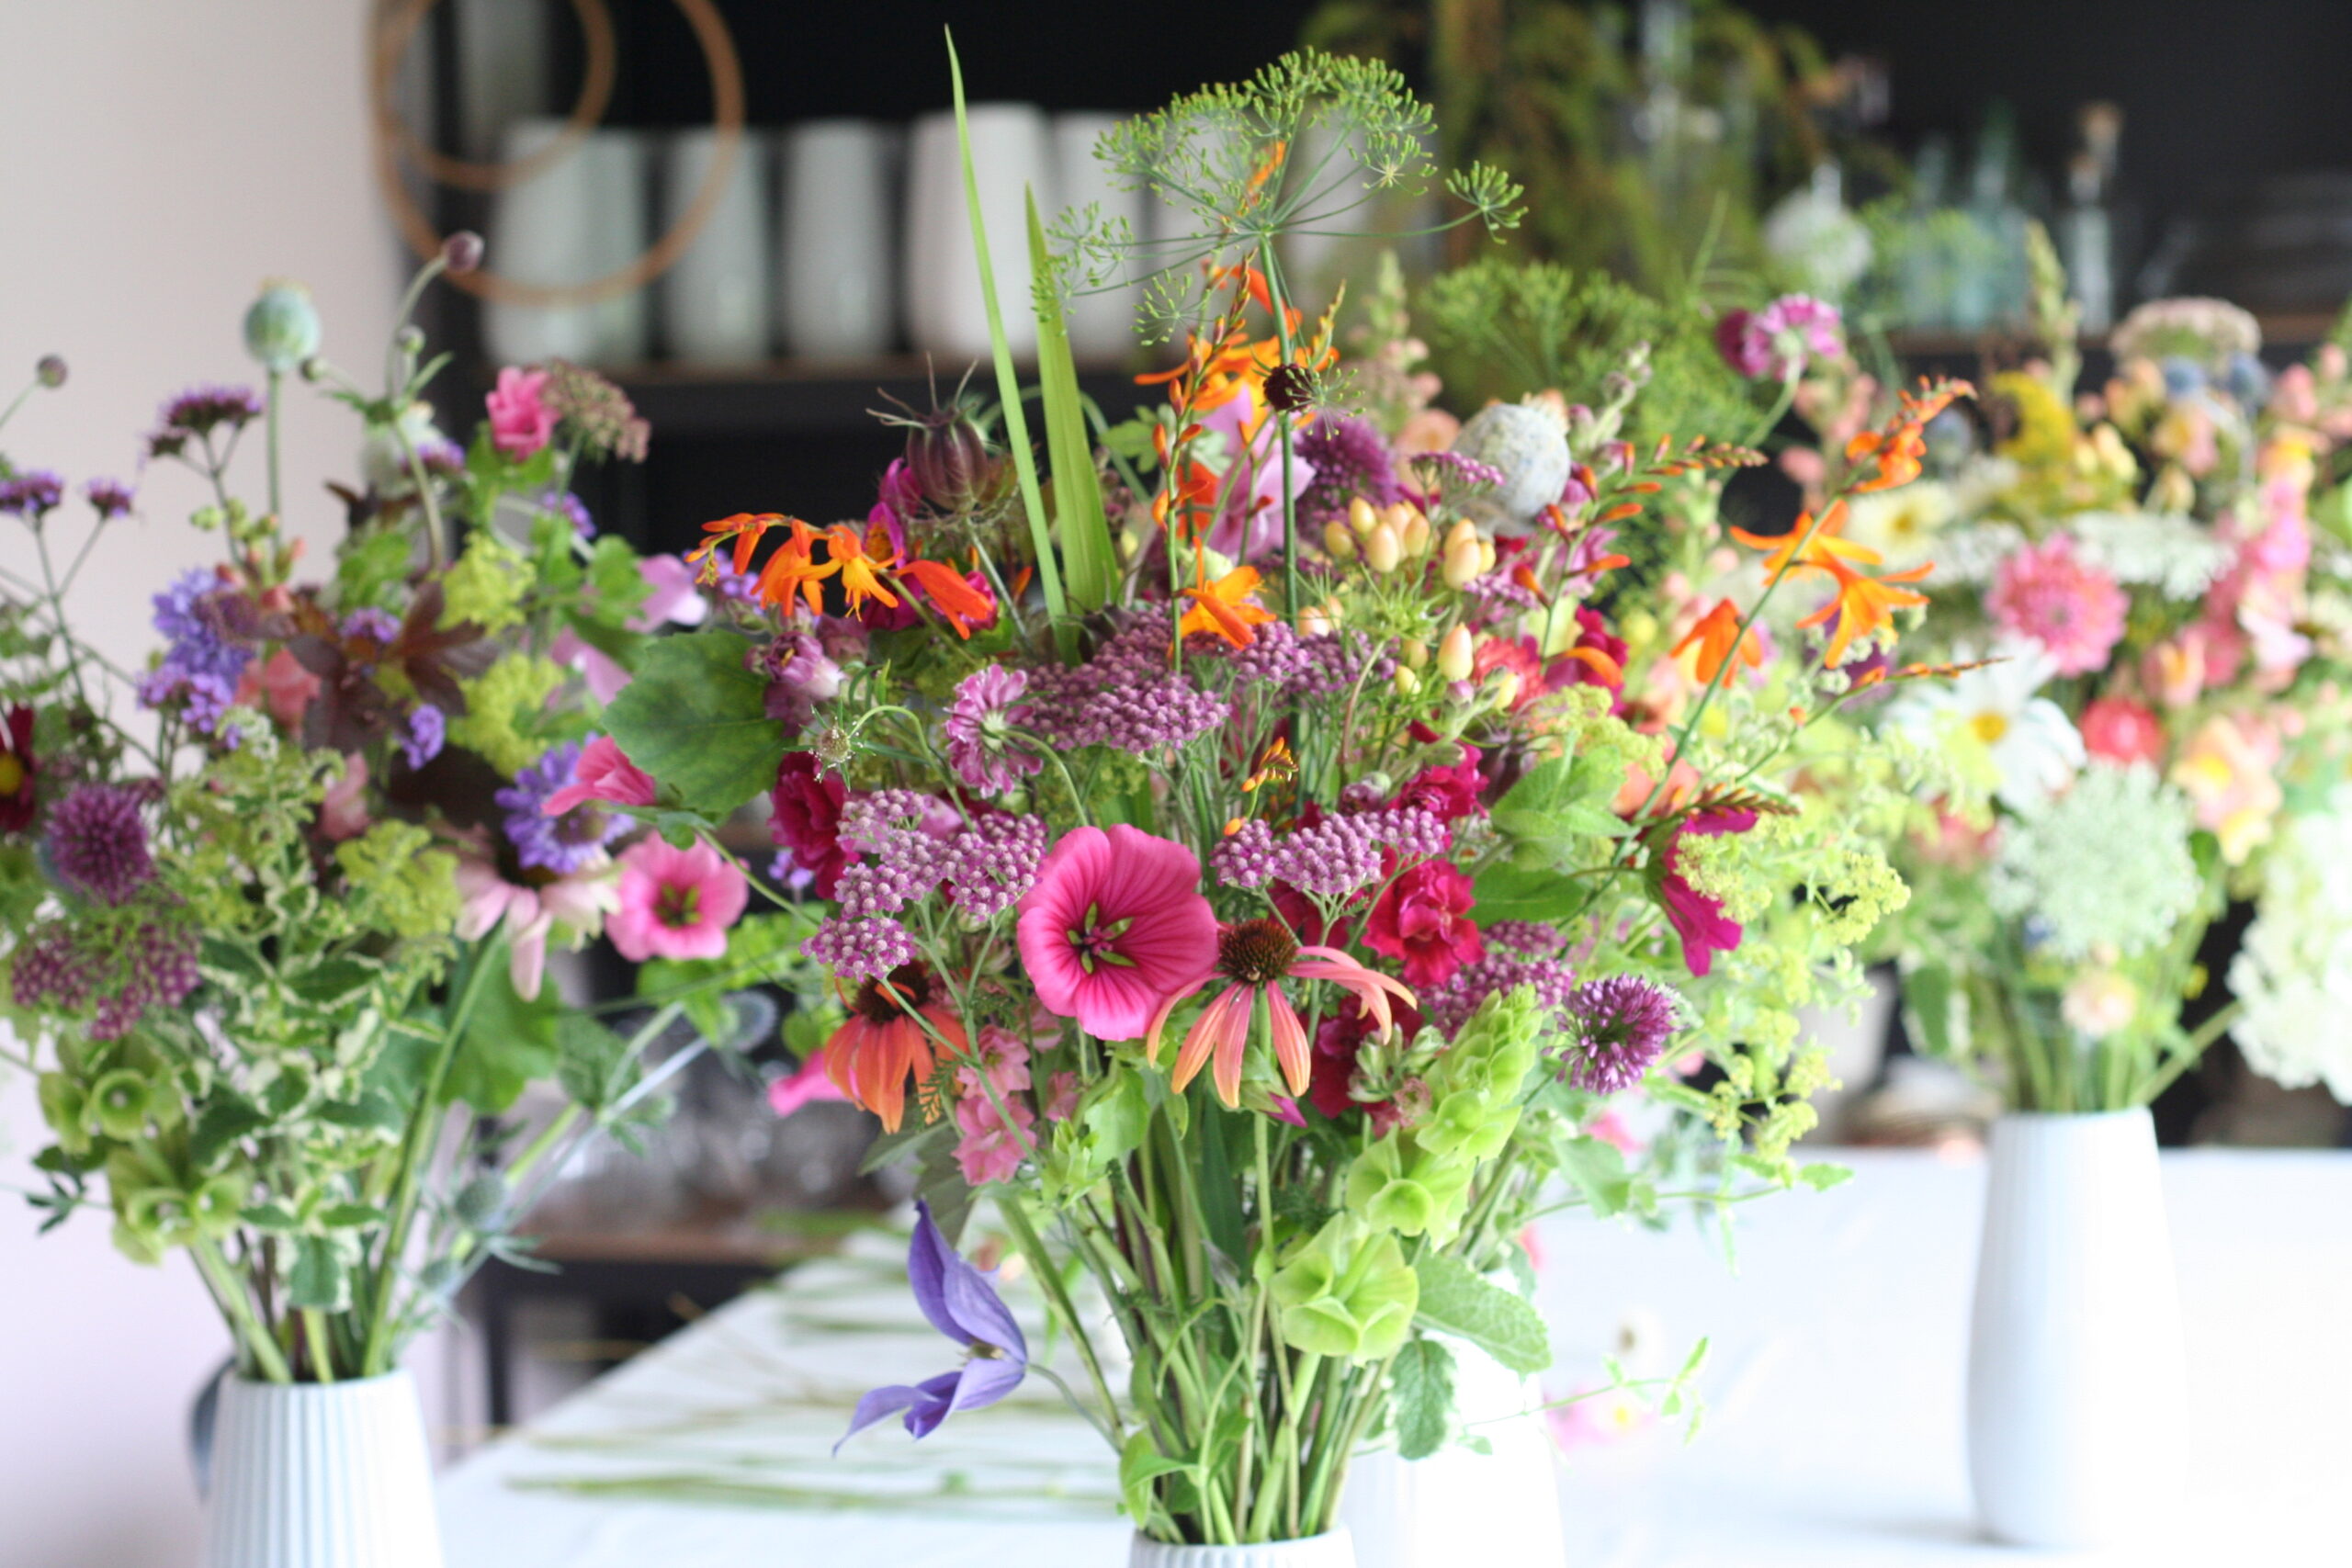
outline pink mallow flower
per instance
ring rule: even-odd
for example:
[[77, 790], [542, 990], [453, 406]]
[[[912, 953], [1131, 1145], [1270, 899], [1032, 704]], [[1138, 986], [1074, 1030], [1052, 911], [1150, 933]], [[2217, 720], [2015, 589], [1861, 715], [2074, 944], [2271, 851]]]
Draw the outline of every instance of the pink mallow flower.
[[1199, 861], [1186, 846], [1122, 824], [1104, 829], [1083, 826], [1066, 834], [1043, 859], [1035, 886], [1019, 902], [1016, 932], [1020, 956], [1041, 1005], [1057, 1017], [1074, 1018], [1087, 1032], [1108, 1042], [1139, 1038], [1165, 999], [1200, 986], [1217, 960], [1217, 922], [1201, 892]]
[[1995, 620], [2002, 628], [2035, 641], [2051, 654], [2056, 673], [2075, 676], [2100, 670], [2123, 633], [2129, 597], [2110, 577], [2078, 558], [2069, 539], [2060, 536], [2024, 547], [2002, 562], [1986, 604]]
[[652, 807], [656, 797], [656, 781], [633, 764], [611, 738], [599, 735], [586, 743], [576, 764], [576, 782], [552, 794], [542, 805], [543, 814], [557, 818], [584, 804], [594, 802], [633, 807]]
[[698, 841], [682, 851], [658, 838], [647, 838], [622, 852], [618, 903], [606, 930], [618, 952], [634, 963], [655, 957], [676, 959], [714, 959], [725, 954], [728, 931], [742, 913], [748, 899], [748, 882], [741, 871], [707, 843]]
[[571, 946], [595, 934], [619, 901], [610, 864], [601, 854], [578, 872], [527, 886], [505, 881], [493, 856], [477, 839], [462, 844], [455, 878], [462, 904], [456, 933], [460, 940], [475, 941], [503, 926], [510, 948], [510, 980], [517, 995], [526, 1000], [537, 999], [542, 987], [547, 946], [550, 936], [561, 936]]
[[559, 417], [544, 398], [550, 373], [541, 369], [525, 369], [510, 367], [500, 370], [495, 386], [486, 396], [485, 402], [493, 445], [507, 457], [519, 461], [527, 459], [548, 445]]

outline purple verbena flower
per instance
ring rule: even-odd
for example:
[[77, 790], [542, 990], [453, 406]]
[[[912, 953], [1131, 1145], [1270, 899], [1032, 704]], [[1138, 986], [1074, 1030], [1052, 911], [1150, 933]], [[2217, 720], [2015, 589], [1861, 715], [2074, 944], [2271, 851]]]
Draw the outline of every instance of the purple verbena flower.
[[1020, 700], [1029, 686], [1029, 676], [1019, 670], [989, 663], [960, 682], [943, 725], [947, 760], [959, 780], [968, 788], [985, 795], [1001, 795], [1042, 768], [1042, 760], [1018, 744], [1012, 731], [1030, 718], [1030, 709]]
[[446, 740], [446, 716], [440, 708], [431, 704], [422, 704], [409, 716], [400, 740], [401, 750], [411, 770], [422, 769], [440, 754]]
[[575, 784], [582, 748], [574, 741], [554, 745], [537, 762], [519, 772], [513, 785], [497, 791], [493, 799], [507, 811], [503, 829], [521, 865], [567, 875], [588, 867], [600, 856], [605, 845], [628, 828], [628, 821], [586, 803], [550, 817], [544, 808], [549, 797]]
[[114, 521], [129, 514], [135, 506], [135, 495], [131, 488], [116, 479], [97, 477], [86, 482], [84, 488], [84, 495], [102, 521]]
[[120, 905], [153, 878], [154, 871], [137, 790], [113, 785], [85, 783], [74, 789], [51, 811], [45, 841], [49, 858], [61, 878], [79, 891], [107, 905]]
[[210, 735], [234, 700], [238, 682], [254, 658], [253, 650], [231, 638], [218, 579], [202, 570], [191, 570], [153, 600], [153, 626], [168, 641], [161, 661], [141, 682], [138, 696], [143, 705], [156, 708], [175, 700], [184, 700], [186, 716], [198, 730]]
[[216, 385], [194, 387], [164, 403], [158, 412], [158, 427], [146, 440], [150, 457], [179, 457], [185, 454], [188, 442], [204, 438], [213, 430], [224, 427], [232, 434], [264, 414], [262, 400], [251, 389]]
[[1296, 437], [1295, 452], [1314, 467], [1314, 478], [1296, 500], [1299, 522], [1319, 529], [1327, 523], [1346, 517], [1350, 500], [1360, 497], [1377, 508], [1401, 501], [1405, 491], [1396, 474], [1393, 455], [1375, 427], [1360, 419], [1325, 414]]
[[1617, 975], [1580, 985], [1567, 1003], [1579, 1038], [1563, 1065], [1572, 1086], [1593, 1092], [1614, 1093], [1637, 1084], [1681, 1024], [1675, 997], [1669, 989], [1640, 976]]
[[38, 522], [62, 501], [63, 482], [56, 473], [46, 470], [28, 470], [0, 481], [0, 512]]
[[1023, 1381], [1027, 1366], [1026, 1343], [1019, 1326], [990, 1282], [990, 1275], [974, 1267], [951, 1247], [933, 1220], [927, 1203], [920, 1201], [909, 1258], [909, 1280], [924, 1317], [966, 1355], [962, 1366], [917, 1384], [879, 1386], [860, 1399], [842, 1441], [894, 1413], [903, 1410], [905, 1428], [917, 1438], [929, 1435], [952, 1413], [990, 1405], [1007, 1396]]
[[594, 538], [599, 531], [583, 500], [574, 492], [551, 487], [538, 495], [537, 503], [540, 510], [562, 517], [569, 522], [577, 536], [583, 539]]

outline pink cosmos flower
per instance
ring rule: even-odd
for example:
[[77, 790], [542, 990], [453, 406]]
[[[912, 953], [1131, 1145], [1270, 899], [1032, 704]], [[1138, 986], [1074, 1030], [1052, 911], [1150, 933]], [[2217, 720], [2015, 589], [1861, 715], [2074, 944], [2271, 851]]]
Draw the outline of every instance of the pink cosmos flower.
[[1401, 961], [1407, 983], [1423, 987], [1443, 984], [1461, 965], [1485, 955], [1484, 935], [1469, 916], [1475, 901], [1472, 880], [1452, 862], [1433, 860], [1415, 864], [1394, 879], [1368, 917], [1363, 941], [1375, 952]]
[[319, 824], [321, 835], [333, 843], [351, 839], [367, 831], [372, 821], [366, 800], [370, 773], [366, 756], [355, 753], [345, 757], [343, 774], [324, 791], [321, 801]]
[[728, 931], [745, 909], [749, 884], [741, 870], [708, 844], [699, 840], [681, 851], [657, 837], [641, 840], [622, 853], [618, 904], [609, 923], [608, 934], [624, 957], [638, 963], [655, 956], [674, 959], [713, 959], [725, 954]]
[[542, 812], [556, 818], [589, 801], [636, 807], [651, 807], [656, 801], [656, 781], [633, 764], [611, 738], [600, 735], [587, 742], [577, 763], [575, 783], [553, 794], [542, 804]]
[[2052, 655], [2057, 673], [2075, 676], [2100, 669], [2123, 633], [2129, 597], [2110, 577], [2078, 558], [2069, 539], [2058, 536], [2023, 547], [2002, 562], [1986, 604], [1996, 623], [2005, 629], [2038, 642]]
[[550, 378], [548, 370], [510, 367], [501, 369], [494, 389], [486, 395], [485, 402], [494, 446], [516, 461], [526, 460], [548, 445], [559, 418], [543, 395]]
[[2120, 763], [2155, 762], [2161, 760], [2165, 747], [2163, 728], [2154, 712], [2139, 702], [2118, 696], [2103, 696], [2087, 705], [2078, 725], [2087, 753]]
[[[1232, 982], [1204, 1007], [1183, 1039], [1175, 1065], [1170, 1087], [1181, 1092], [1205, 1065], [1213, 1064], [1212, 1079], [1220, 1101], [1238, 1108], [1244, 1055], [1253, 1031], [1258, 1000], [1265, 1001], [1272, 1052], [1294, 1097], [1308, 1093], [1313, 1075], [1306, 1027], [1281, 987], [1283, 978], [1329, 981], [1347, 989], [1382, 1033], [1390, 1026], [1390, 994], [1412, 1007], [1415, 996], [1405, 986], [1331, 947], [1303, 947], [1279, 920], [1261, 918], [1226, 926], [1218, 932], [1216, 973]], [[1210, 977], [1205, 975], [1182, 992], [1170, 995], [1152, 1016], [1147, 1043], [1147, 1060], [1156, 1060], [1162, 1032], [1175, 1007]]]
[[1198, 987], [1217, 961], [1217, 923], [1200, 888], [1199, 860], [1184, 845], [1117, 824], [1107, 830], [1083, 826], [1065, 835], [1043, 859], [1035, 884], [1019, 903], [1016, 933], [1021, 958], [1041, 1005], [1104, 1041], [1130, 1040], [1141, 1036], [1165, 998]]
[[560, 935], [574, 943], [598, 932], [607, 913], [617, 908], [618, 896], [609, 863], [600, 858], [581, 871], [527, 886], [505, 881], [493, 856], [478, 838], [462, 845], [455, 878], [462, 904], [456, 933], [461, 940], [474, 941], [503, 926], [509, 942], [511, 981], [517, 995], [526, 1000], [536, 999], [542, 987], [547, 944], [551, 935]]
[[1707, 837], [1746, 832], [1755, 826], [1758, 815], [1749, 809], [1700, 812], [1676, 827], [1663, 856], [1657, 891], [1668, 920], [1683, 942], [1685, 964], [1695, 977], [1709, 974], [1714, 951], [1736, 951], [1744, 938], [1744, 927], [1724, 915], [1720, 899], [1693, 887], [1681, 872], [1679, 862], [1681, 841], [1686, 835]]

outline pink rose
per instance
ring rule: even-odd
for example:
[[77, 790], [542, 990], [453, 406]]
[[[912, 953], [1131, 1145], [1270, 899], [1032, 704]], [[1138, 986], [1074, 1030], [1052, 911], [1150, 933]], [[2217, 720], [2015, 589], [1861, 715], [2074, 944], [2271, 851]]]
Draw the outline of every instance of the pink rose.
[[546, 446], [552, 437], [558, 416], [545, 402], [544, 393], [550, 373], [508, 367], [500, 370], [494, 389], [486, 395], [485, 402], [493, 444], [502, 453], [518, 461], [526, 460]]

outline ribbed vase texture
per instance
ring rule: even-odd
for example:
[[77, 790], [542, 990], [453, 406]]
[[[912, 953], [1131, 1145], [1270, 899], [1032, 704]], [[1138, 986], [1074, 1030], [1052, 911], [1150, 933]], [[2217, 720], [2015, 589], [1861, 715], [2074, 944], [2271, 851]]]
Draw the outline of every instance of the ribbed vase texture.
[[330, 1384], [279, 1385], [231, 1378], [221, 1387], [208, 1509], [206, 1568], [440, 1568], [442, 1558], [432, 1486], [431, 1463], [415, 1389], [405, 1371], [380, 1377]]
[[2188, 1418], [2181, 1324], [2152, 1122], [2144, 1109], [2093, 1115], [2007, 1115], [1993, 1129], [1984, 1227], [1973, 1314], [1967, 1399], [1969, 1462], [1978, 1519], [1986, 1535], [2012, 1545], [2091, 1549], [2149, 1537], [2161, 1530], [2183, 1474]]
[[1131, 1550], [1128, 1568], [1355, 1568], [1356, 1560], [1348, 1530], [1340, 1529], [1317, 1536], [1296, 1540], [1233, 1546], [1171, 1545], [1136, 1536]]

